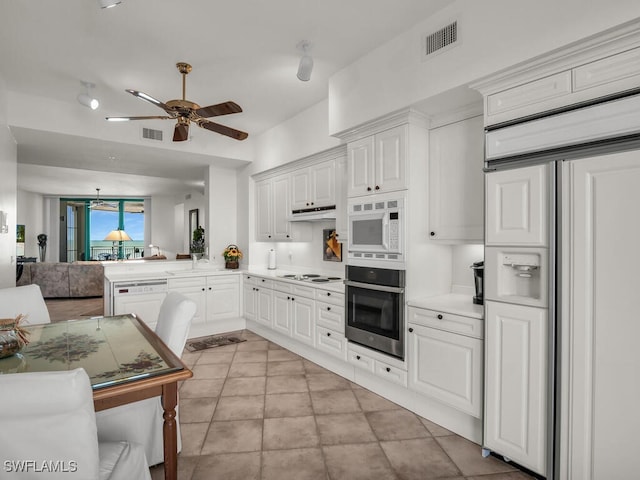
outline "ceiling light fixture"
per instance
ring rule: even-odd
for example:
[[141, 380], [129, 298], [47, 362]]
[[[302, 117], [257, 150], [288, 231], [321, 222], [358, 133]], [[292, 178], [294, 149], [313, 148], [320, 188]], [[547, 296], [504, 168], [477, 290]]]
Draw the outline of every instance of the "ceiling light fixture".
[[85, 87], [87, 93], [79, 94], [77, 98], [79, 102], [83, 105], [92, 109], [93, 110], [97, 109], [99, 105], [99, 101], [91, 96], [90, 90], [95, 87], [95, 84], [88, 82], [81, 82]]
[[302, 81], [309, 81], [312, 71], [314, 63], [313, 59], [309, 53], [310, 48], [311, 46], [309, 42], [303, 39], [297, 46], [298, 50], [300, 50], [303, 54], [300, 60], [297, 74], [297, 78]]
[[99, 3], [100, 8], [105, 9], [111, 8], [118, 5], [122, 3], [122, 0], [98, 0], [98, 5]]

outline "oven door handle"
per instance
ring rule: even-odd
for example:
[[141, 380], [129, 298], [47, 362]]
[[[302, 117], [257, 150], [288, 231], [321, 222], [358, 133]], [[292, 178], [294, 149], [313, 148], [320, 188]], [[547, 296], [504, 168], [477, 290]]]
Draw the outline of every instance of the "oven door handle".
[[405, 289], [401, 287], [382, 286], [382, 285], [371, 284], [346, 280], [343, 283], [347, 286], [355, 287], [360, 288], [379, 291], [394, 293], [404, 293]]

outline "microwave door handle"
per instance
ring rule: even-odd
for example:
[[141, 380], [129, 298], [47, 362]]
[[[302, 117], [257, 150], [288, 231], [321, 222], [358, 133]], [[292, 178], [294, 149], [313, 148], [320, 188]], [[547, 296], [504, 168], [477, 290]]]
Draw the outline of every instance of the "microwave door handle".
[[382, 221], [382, 246], [385, 251], [388, 251], [389, 249], [388, 239], [389, 235], [389, 225], [388, 214], [385, 214]]

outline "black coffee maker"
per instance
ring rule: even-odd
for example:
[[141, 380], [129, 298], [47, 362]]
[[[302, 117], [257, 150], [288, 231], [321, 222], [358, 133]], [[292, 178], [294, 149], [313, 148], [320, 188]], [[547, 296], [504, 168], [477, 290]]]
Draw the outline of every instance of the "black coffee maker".
[[473, 298], [473, 304], [483, 305], [483, 296], [484, 298], [483, 289], [484, 261], [480, 261], [472, 264], [469, 268], [473, 269], [476, 295]]

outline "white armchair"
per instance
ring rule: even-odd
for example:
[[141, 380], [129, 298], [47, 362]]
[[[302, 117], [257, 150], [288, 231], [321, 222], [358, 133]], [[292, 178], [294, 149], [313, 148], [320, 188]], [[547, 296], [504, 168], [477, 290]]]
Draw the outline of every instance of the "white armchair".
[[[164, 462], [163, 434], [164, 412], [159, 396], [133, 403], [97, 412], [98, 437], [102, 441], [128, 440], [140, 443], [145, 446], [146, 456], [150, 466]], [[161, 307], [155, 331], [176, 356], [180, 357], [184, 348], [188, 335], [189, 329], [197, 308], [197, 304], [180, 293], [170, 292], [165, 299]], [[179, 416], [176, 408], [177, 437], [178, 453], [181, 449], [181, 442]]]
[[0, 438], [0, 450], [3, 462], [0, 466], [0, 478], [22, 480], [39, 479], [44, 480], [76, 478], [87, 480], [151, 480], [150, 474], [142, 445], [126, 442], [98, 443], [92, 392], [89, 378], [82, 368], [69, 371], [24, 373], [0, 375], [0, 423], [3, 432]]
[[0, 318], [15, 318], [20, 314], [27, 315], [26, 324], [42, 324], [51, 322], [49, 313], [39, 285], [33, 284], [24, 286], [4, 288], [0, 289]]

